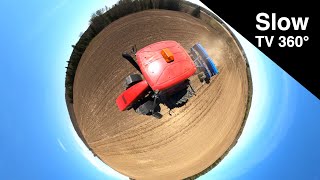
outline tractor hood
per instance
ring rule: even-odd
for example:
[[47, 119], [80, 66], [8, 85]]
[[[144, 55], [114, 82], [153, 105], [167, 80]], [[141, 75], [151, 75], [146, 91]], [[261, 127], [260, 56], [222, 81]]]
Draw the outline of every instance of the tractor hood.
[[137, 62], [139, 66], [144, 77], [149, 85], [153, 90], [157, 90], [161, 91], [171, 87], [180, 83], [187, 79], [191, 76], [196, 72], [196, 67], [193, 61], [189, 55], [186, 51], [180, 44], [175, 41], [162, 41], [147, 46], [139, 50], [136, 54]]

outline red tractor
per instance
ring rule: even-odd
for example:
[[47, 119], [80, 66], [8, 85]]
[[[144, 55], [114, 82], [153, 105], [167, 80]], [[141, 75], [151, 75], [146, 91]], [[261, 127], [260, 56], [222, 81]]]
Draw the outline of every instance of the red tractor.
[[[175, 41], [162, 41], [147, 46], [141, 49], [137, 53], [135, 47], [133, 47], [131, 53], [123, 53], [122, 56], [130, 62], [142, 75], [138, 74], [132, 74], [127, 77], [124, 84], [126, 90], [116, 99], [117, 107], [122, 111], [133, 109], [138, 113], [144, 115], [151, 115], [159, 119], [163, 116], [160, 113], [160, 104], [164, 104], [171, 109], [184, 105], [195, 93], [188, 78], [196, 74], [202, 83], [210, 83], [210, 78], [219, 73], [212, 59], [208, 55], [205, 49], [198, 43], [191, 48], [189, 53], [178, 43]], [[133, 53], [135, 55], [136, 61], [132, 56]]]

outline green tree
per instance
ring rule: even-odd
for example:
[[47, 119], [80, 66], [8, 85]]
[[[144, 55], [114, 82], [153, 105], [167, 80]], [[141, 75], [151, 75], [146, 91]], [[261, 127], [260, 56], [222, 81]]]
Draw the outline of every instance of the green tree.
[[149, 0], [148, 7], [148, 9], [153, 9], [153, 4], [152, 0]]
[[201, 8], [199, 5], [198, 7], [197, 7], [192, 11], [191, 15], [197, 18], [200, 18]]

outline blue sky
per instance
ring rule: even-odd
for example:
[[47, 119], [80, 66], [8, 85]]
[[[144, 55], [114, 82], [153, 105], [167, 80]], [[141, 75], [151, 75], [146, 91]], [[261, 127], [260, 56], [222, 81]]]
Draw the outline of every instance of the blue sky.
[[[0, 150], [0, 179], [120, 179], [125, 177], [117, 173], [97, 159], [88, 151], [73, 130], [64, 101], [64, 89], [65, 67], [72, 50], [71, 45], [76, 43], [80, 33], [86, 29], [92, 12], [106, 5], [110, 6], [117, 1], [87, 1], [81, 2], [73, 0], [53, 0], [49, 2], [37, 0], [26, 1], [8, 0], [1, 0], [0, 5], [0, 21], [2, 25], [0, 29], [1, 44], [0, 49], [1, 54], [0, 63], [0, 111], [1, 117], [0, 138], [2, 146]], [[305, 89], [263, 54], [239, 35], [237, 35], [248, 57], [252, 72], [254, 90], [252, 106], [246, 126], [239, 142], [226, 158], [214, 169], [199, 179], [309, 179], [313, 180], [320, 179], [320, 166], [315, 162], [320, 162], [320, 130], [320, 101]]]

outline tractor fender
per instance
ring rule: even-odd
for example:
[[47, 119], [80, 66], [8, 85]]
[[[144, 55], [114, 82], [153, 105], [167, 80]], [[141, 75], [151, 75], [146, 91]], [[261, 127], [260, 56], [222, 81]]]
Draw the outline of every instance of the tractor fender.
[[128, 109], [134, 103], [142, 97], [146, 95], [147, 91], [149, 88], [149, 86], [146, 80], [144, 80], [132, 86], [125, 91], [121, 94], [120, 94], [116, 100], [116, 103], [120, 111], [124, 111]]

